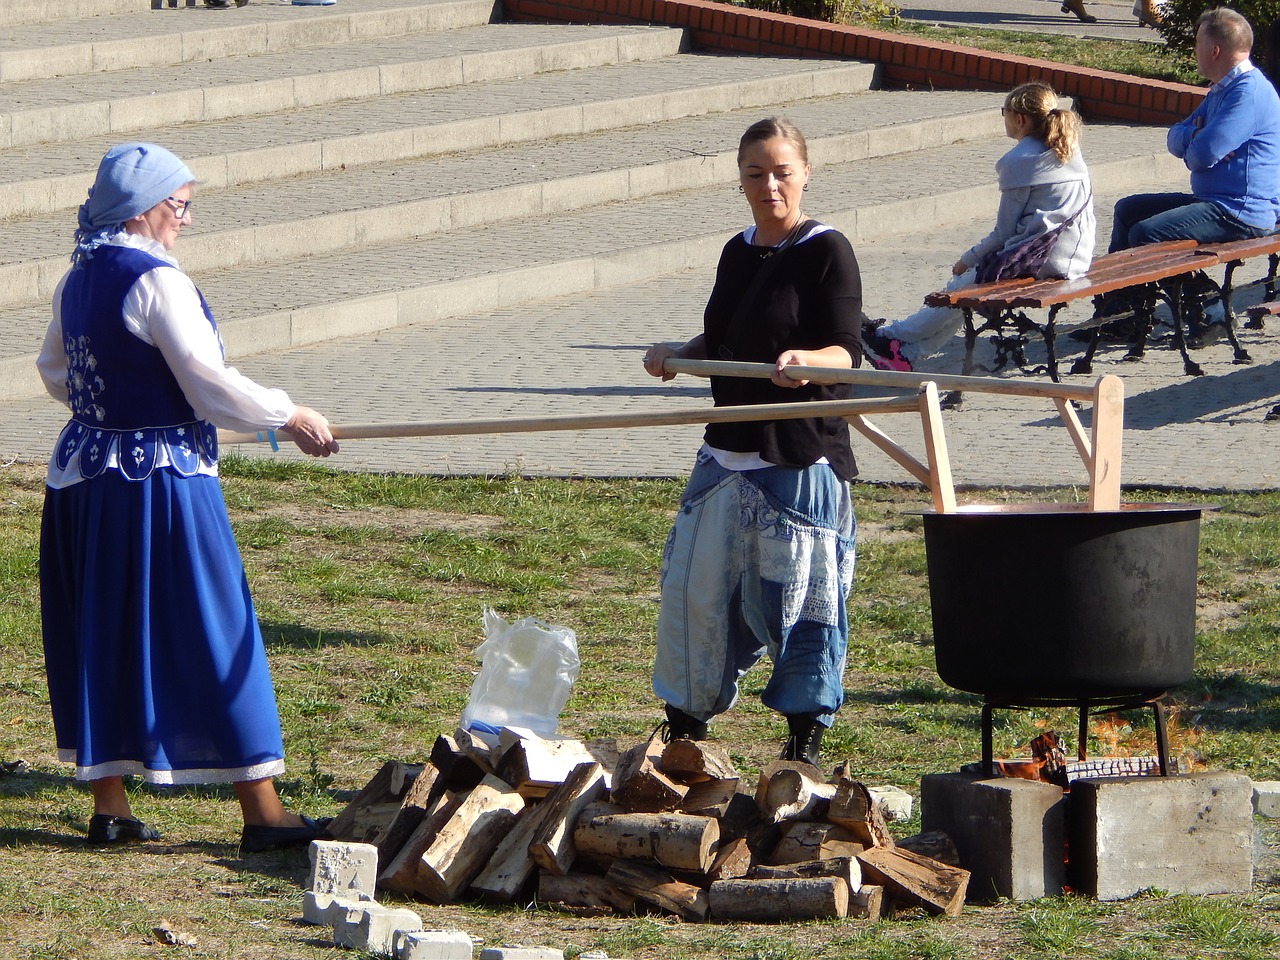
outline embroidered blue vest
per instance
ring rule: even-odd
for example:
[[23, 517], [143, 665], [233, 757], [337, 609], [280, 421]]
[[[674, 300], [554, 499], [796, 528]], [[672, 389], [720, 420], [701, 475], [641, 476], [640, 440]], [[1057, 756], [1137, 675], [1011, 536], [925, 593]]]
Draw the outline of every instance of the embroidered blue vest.
[[[119, 471], [131, 481], [148, 478], [165, 452], [172, 469], [184, 477], [197, 473], [202, 453], [211, 462], [217, 458], [216, 427], [196, 416], [158, 348], [129, 333], [123, 322], [124, 298], [141, 275], [157, 267], [176, 268], [151, 254], [129, 247], [105, 245], [97, 249], [93, 257], [71, 271], [63, 290], [61, 306], [62, 329], [68, 365], [68, 394], [72, 416], [62, 433], [55, 451], [56, 464], [64, 470], [77, 455], [80, 473], [86, 478], [97, 477], [107, 466], [109, 453], [115, 446]], [[199, 302], [209, 323], [217, 328], [202, 294]]]

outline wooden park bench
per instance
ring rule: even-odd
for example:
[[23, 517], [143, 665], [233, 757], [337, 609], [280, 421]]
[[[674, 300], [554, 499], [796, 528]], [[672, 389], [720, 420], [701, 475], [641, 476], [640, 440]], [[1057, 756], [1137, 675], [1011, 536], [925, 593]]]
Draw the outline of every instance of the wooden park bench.
[[[1246, 260], [1260, 256], [1270, 257], [1270, 268], [1265, 281], [1268, 299], [1275, 296], [1276, 266], [1280, 256], [1280, 234], [1257, 239], [1223, 244], [1201, 244], [1191, 240], [1170, 241], [1119, 251], [1096, 258], [1085, 276], [1074, 279], [1017, 279], [934, 293], [925, 298], [926, 305], [959, 308], [965, 317], [965, 375], [973, 371], [973, 350], [978, 336], [991, 331], [996, 353], [995, 371], [1013, 362], [1020, 369], [1047, 373], [1056, 383], [1059, 379], [1056, 339], [1058, 314], [1068, 304], [1120, 290], [1133, 289], [1131, 311], [1139, 326], [1124, 360], [1141, 360], [1158, 300], [1167, 300], [1175, 320], [1173, 341], [1182, 356], [1185, 374], [1202, 376], [1203, 370], [1189, 357], [1187, 330], [1196, 331], [1203, 318], [1190, 316], [1184, 307], [1183, 286], [1190, 276], [1220, 264], [1226, 267], [1221, 293], [1224, 310], [1224, 331], [1232, 348], [1234, 363], [1248, 363], [1252, 360], [1236, 339], [1231, 302], [1235, 270]], [[1091, 329], [1095, 332], [1084, 356], [1073, 364], [1070, 373], [1089, 374], [1103, 324], [1114, 318], [1096, 312], [1088, 321], [1072, 325], [1072, 329]], [[1031, 369], [1024, 350], [1031, 334], [1039, 335], [1046, 348], [1046, 364]], [[1030, 311], [1047, 311], [1044, 321], [1037, 320]]]

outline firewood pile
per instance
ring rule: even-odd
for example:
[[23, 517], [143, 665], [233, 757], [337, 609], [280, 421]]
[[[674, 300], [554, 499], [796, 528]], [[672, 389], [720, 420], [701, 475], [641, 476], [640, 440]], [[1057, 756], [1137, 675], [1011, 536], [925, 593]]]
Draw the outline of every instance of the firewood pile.
[[921, 908], [933, 914], [959, 914], [969, 878], [945, 835], [927, 834], [894, 842], [881, 809], [867, 788], [838, 767], [827, 780], [811, 765], [779, 760], [763, 769], [753, 793], [746, 792], [726, 753], [710, 743], [679, 740], [664, 744], [657, 736], [619, 755], [614, 742], [541, 737], [528, 730], [505, 727], [492, 748], [463, 730], [438, 738], [426, 764], [386, 763], [331, 824], [334, 839], [375, 844], [378, 850], [378, 887], [440, 904], [473, 898], [492, 903], [536, 901], [582, 916], [661, 909], [689, 921], [769, 921], [888, 916], [899, 910]]

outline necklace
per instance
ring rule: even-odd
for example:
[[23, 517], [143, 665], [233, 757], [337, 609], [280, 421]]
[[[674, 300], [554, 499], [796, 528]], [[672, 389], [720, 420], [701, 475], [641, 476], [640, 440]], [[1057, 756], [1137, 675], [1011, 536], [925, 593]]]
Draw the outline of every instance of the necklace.
[[[792, 245], [796, 240], [801, 228], [810, 218], [800, 212], [796, 222], [780, 242], [772, 246], [760, 247], [758, 252], [761, 259], [767, 259], [775, 253]], [[757, 237], [759, 232], [757, 227]]]

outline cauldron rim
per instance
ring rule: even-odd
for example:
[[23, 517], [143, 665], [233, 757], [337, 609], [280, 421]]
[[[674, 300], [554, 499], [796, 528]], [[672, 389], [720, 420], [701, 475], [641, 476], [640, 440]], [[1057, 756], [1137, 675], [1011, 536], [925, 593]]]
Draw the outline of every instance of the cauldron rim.
[[943, 512], [932, 509], [909, 511], [927, 517], [945, 517], [961, 515], [997, 516], [1002, 515], [1041, 515], [1046, 516], [1088, 514], [1102, 516], [1106, 515], [1180, 513], [1215, 511], [1219, 508], [1213, 504], [1132, 502], [1121, 504], [1118, 510], [1091, 510], [1087, 503], [1038, 503], [983, 504], [958, 505], [954, 510]]

